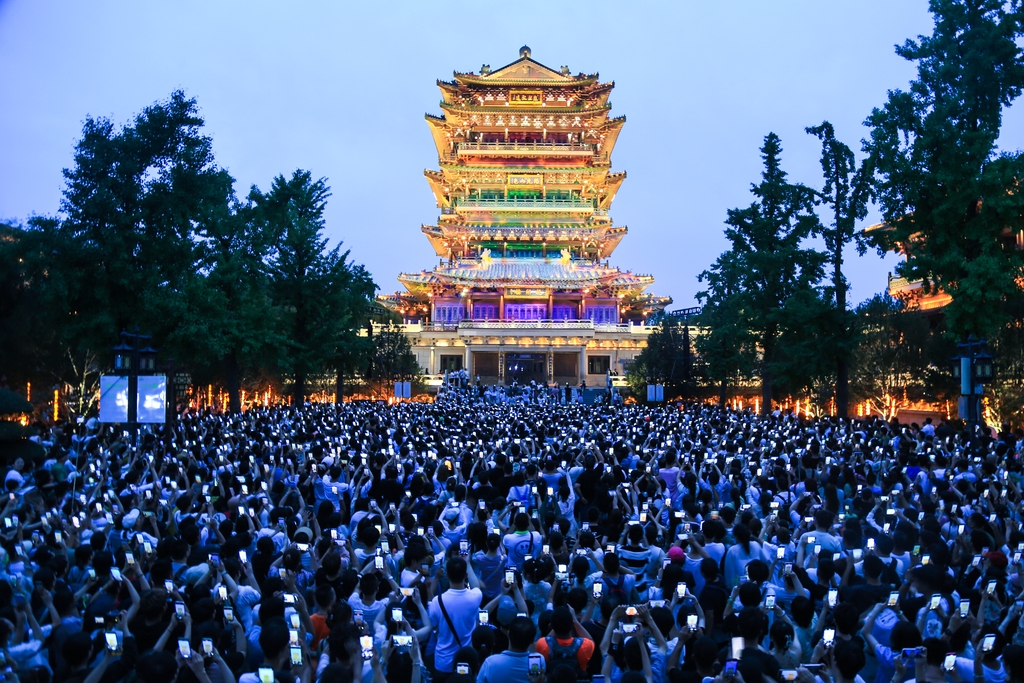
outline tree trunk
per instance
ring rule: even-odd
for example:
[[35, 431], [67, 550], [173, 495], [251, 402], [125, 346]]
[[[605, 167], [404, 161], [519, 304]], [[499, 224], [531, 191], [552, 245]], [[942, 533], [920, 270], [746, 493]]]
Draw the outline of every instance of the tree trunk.
[[339, 368], [337, 372], [336, 379], [335, 402], [336, 405], [341, 404], [343, 399], [344, 379], [343, 370]]
[[236, 351], [231, 351], [225, 359], [225, 374], [229, 400], [229, 409], [231, 413], [238, 413], [241, 411], [240, 388], [240, 374]]
[[720, 383], [719, 396], [719, 408], [726, 408], [727, 398], [727, 385], [726, 380], [723, 379]]
[[849, 417], [849, 366], [846, 358], [841, 356], [837, 361], [837, 375], [835, 396], [836, 398], [836, 411], [838, 416], [844, 418]]
[[297, 371], [295, 375], [295, 379], [293, 391], [293, 405], [299, 407], [303, 406], [306, 387], [306, 376], [304, 371]]
[[849, 369], [846, 355], [848, 351], [846, 344], [848, 334], [846, 312], [846, 284], [842, 275], [842, 256], [841, 245], [836, 250], [834, 257], [834, 285], [836, 294], [837, 322], [843, 343], [838, 345], [836, 385], [835, 389], [836, 411], [839, 417], [845, 418], [849, 416]]
[[773, 373], [767, 369], [761, 372], [761, 380], [762, 382], [761, 389], [762, 398], [761, 413], [764, 417], [771, 413], [771, 409], [773, 390]]

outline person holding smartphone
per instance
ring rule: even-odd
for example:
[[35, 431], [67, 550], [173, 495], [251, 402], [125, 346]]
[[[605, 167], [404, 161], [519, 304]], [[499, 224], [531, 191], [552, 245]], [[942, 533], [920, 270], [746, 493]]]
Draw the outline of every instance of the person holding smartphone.
[[547, 672], [547, 664], [543, 656], [528, 652], [537, 634], [533, 621], [527, 617], [516, 617], [508, 627], [509, 646], [507, 650], [486, 658], [483, 662], [476, 679], [478, 683], [516, 683], [539, 680]]
[[449, 589], [433, 598], [429, 603], [428, 612], [431, 622], [437, 625], [437, 644], [435, 650], [435, 669], [444, 674], [450, 674], [454, 671], [453, 660], [455, 654], [462, 647], [469, 646], [472, 641], [472, 633], [477, 625], [479, 610], [482, 603], [482, 595], [477, 578], [471, 566], [464, 558], [456, 556], [449, 559], [444, 570], [449, 582]]

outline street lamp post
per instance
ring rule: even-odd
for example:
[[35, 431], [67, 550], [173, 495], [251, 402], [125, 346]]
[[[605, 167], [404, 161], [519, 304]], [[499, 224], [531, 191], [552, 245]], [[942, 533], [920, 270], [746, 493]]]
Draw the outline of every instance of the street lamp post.
[[969, 425], [978, 425], [982, 419], [981, 400], [984, 393], [984, 384], [991, 381], [994, 375], [993, 358], [987, 351], [987, 341], [976, 339], [973, 335], [964, 342], [958, 344], [959, 355], [953, 358], [953, 376], [961, 382], [961, 394], [959, 404], [959, 414]]
[[136, 441], [138, 422], [137, 410], [138, 394], [138, 375], [150, 374], [155, 370], [156, 358], [156, 350], [151, 347], [151, 336], [141, 334], [137, 325], [134, 332], [130, 333], [123, 329], [120, 334], [121, 342], [113, 348], [115, 355], [115, 370], [126, 373], [128, 378], [128, 404], [127, 408], [128, 424], [132, 434], [133, 441]]

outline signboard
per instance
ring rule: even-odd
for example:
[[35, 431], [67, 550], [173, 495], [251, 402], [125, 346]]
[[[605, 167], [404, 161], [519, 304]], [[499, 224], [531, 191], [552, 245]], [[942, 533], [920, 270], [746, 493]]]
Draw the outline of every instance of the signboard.
[[660, 402], [664, 401], [664, 385], [647, 385], [647, 402]]
[[128, 378], [119, 376], [105, 376], [100, 376], [100, 407], [99, 422], [104, 423], [126, 423], [128, 419]]
[[509, 174], [506, 180], [506, 184], [512, 186], [543, 186], [543, 174]]
[[166, 420], [166, 396], [166, 377], [162, 375], [138, 376], [137, 419], [139, 423], [163, 424]]
[[403, 398], [407, 399], [411, 398], [411, 382], [394, 382], [394, 398], [402, 399]]
[[509, 94], [509, 104], [513, 106], [517, 105], [536, 106], [540, 106], [542, 103], [543, 92], [539, 90], [511, 90]]
[[507, 298], [529, 298], [533, 299], [540, 298], [547, 298], [549, 293], [547, 288], [515, 288], [506, 288], [503, 295]]

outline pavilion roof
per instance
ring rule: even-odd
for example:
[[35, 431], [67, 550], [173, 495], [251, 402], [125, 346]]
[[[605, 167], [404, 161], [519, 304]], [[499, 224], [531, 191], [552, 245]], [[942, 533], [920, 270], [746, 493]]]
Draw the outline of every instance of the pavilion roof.
[[558, 70], [553, 69], [532, 59], [530, 49], [524, 45], [520, 50], [520, 58], [495, 70], [479, 74], [454, 72], [455, 81], [465, 84], [493, 85], [497, 84], [510, 85], [581, 85], [597, 81], [598, 74], [587, 75], [581, 74], [574, 76], [565, 68]]
[[637, 275], [614, 268], [594, 264], [588, 261], [574, 260], [566, 261], [556, 258], [485, 258], [480, 260], [464, 261], [451, 266], [441, 266], [432, 271], [423, 271], [417, 274], [402, 274], [398, 279], [411, 288], [438, 285], [478, 287], [496, 287], [538, 285], [556, 289], [574, 290], [599, 285], [618, 289], [641, 290], [653, 283], [653, 276]]

